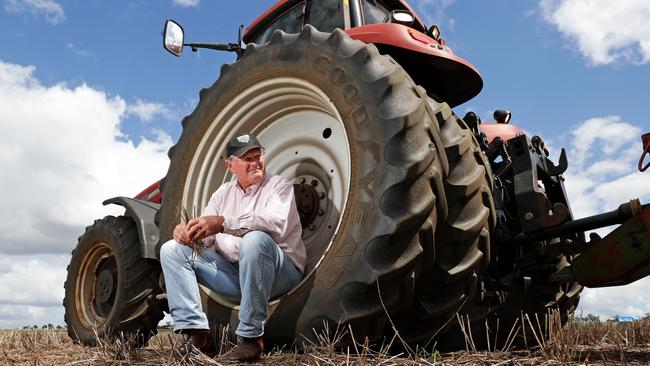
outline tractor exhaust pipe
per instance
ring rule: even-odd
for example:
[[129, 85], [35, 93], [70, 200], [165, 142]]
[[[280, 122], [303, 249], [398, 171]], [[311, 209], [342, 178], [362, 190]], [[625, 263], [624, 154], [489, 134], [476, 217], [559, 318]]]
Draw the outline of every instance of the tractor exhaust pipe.
[[553, 228], [549, 228], [538, 234], [527, 235], [523, 234], [515, 239], [519, 242], [535, 242], [543, 240], [586, 231], [617, 224], [621, 224], [631, 218], [639, 214], [643, 208], [650, 205], [641, 205], [638, 198], [627, 203], [621, 204], [616, 210], [579, 219], [568, 222]]

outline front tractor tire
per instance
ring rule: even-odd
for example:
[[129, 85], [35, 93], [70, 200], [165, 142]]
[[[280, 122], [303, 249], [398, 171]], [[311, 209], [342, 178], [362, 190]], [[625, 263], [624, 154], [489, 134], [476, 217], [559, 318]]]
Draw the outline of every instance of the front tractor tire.
[[[464, 220], [461, 206], [448, 209], [445, 188], [455, 185], [457, 179], [443, 180], [469, 145], [452, 143], [452, 137], [443, 140], [437, 114], [452, 114], [446, 103], [431, 101], [422, 88], [416, 85], [402, 67], [389, 56], [381, 55], [375, 46], [352, 40], [341, 30], [324, 34], [307, 25], [298, 35], [275, 31], [268, 44], [249, 44], [242, 58], [233, 64], [223, 66], [219, 80], [200, 92], [200, 101], [194, 112], [183, 120], [183, 132], [177, 144], [169, 150], [170, 168], [160, 185], [165, 199], [159, 212], [159, 226], [162, 238], [169, 238], [184, 209], [199, 215], [213, 192], [222, 184], [233, 179], [225, 165], [225, 144], [235, 133], [254, 132], [264, 145], [267, 171], [281, 175], [293, 183], [303, 228], [303, 240], [307, 248], [308, 262], [302, 282], [288, 293], [269, 302], [269, 319], [265, 326], [265, 341], [276, 344], [294, 341], [299, 344], [313, 342], [328, 329], [331, 337], [336, 328], [360, 341], [365, 338], [378, 339], [385, 335], [387, 315], [408, 309], [412, 305], [414, 284], [423, 264], [424, 243], [417, 236], [424, 228], [432, 231], [439, 220], [446, 222], [448, 216], [472, 224], [472, 234], [461, 240], [457, 249], [442, 251], [439, 263], [461, 263], [466, 256], [474, 258], [475, 242], [488, 217], [484, 206]], [[212, 326], [228, 325], [234, 330], [238, 322], [238, 303], [203, 288], [203, 305]], [[474, 197], [483, 185], [469, 187], [460, 177], [460, 190]], [[461, 277], [474, 277], [474, 271], [455, 271], [454, 287]], [[474, 227], [474, 216], [480, 222]]]
[[71, 338], [86, 345], [95, 346], [98, 340], [122, 337], [131, 344], [137, 346], [144, 346], [152, 335], [156, 333], [157, 325], [164, 315], [155, 298], [161, 291], [158, 285], [158, 279], [161, 271], [159, 263], [141, 257], [136, 224], [129, 218], [108, 216], [87, 227], [85, 233], [79, 238], [77, 246], [73, 251], [65, 285], [65, 297], [63, 302], [68, 333]]

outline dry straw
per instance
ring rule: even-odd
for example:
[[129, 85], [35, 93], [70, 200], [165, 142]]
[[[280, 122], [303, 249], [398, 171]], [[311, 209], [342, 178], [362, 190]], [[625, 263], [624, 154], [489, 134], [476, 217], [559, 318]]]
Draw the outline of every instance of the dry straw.
[[[562, 328], [559, 314], [550, 311], [545, 317], [537, 317], [523, 314], [513, 327], [504, 346], [498, 350], [495, 346], [501, 342], [490, 338], [490, 352], [474, 349], [479, 337], [488, 335], [472, 334], [466, 319], [458, 317], [459, 324], [464, 325], [467, 349], [460, 352], [440, 353], [435, 350], [411, 349], [402, 354], [391, 353], [390, 349], [399, 341], [397, 335], [383, 343], [376, 343], [366, 339], [357, 339], [350, 328], [325, 324], [322, 331], [317, 333], [316, 341], [301, 349], [293, 345], [277, 347], [266, 353], [259, 364], [274, 365], [511, 365], [650, 365], [650, 321], [638, 321], [625, 323], [570, 321]], [[174, 357], [173, 350], [180, 342], [180, 336], [165, 329], [153, 337], [146, 348], [132, 348], [133, 337], [120, 336], [110, 339], [98, 337], [96, 347], [87, 347], [73, 342], [64, 330], [48, 329], [0, 330], [0, 365], [231, 365], [223, 356], [234, 347], [230, 328], [219, 329], [214, 345], [215, 353], [209, 356], [196, 351], [185, 358]], [[524, 331], [530, 332], [527, 338], [531, 340], [526, 349], [516, 350], [512, 348], [513, 338], [523, 335]], [[351, 344], [340, 346], [350, 340]]]

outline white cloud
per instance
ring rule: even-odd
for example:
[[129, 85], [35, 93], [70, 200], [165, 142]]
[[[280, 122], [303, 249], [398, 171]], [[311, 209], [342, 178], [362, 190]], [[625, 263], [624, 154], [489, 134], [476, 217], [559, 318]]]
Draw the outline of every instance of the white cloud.
[[69, 49], [75, 54], [79, 56], [86, 57], [93, 56], [93, 53], [90, 52], [84, 49], [80, 48], [76, 46], [72, 43], [67, 43], [67, 48]]
[[63, 84], [44, 86], [35, 76], [35, 67], [0, 62], [0, 128], [2, 135], [0, 146], [0, 170], [5, 172], [0, 182], [3, 208], [0, 214], [0, 327], [53, 323], [62, 325], [62, 309], [63, 288], [69, 256], [85, 226], [108, 214], [122, 214], [124, 210], [116, 206], [105, 207], [100, 204], [104, 199], [120, 195], [133, 196], [165, 174], [168, 164], [166, 153], [172, 142], [168, 134], [156, 130], [152, 139], [142, 138], [136, 142], [125, 138], [120, 123], [127, 113], [127, 104], [119, 97], [110, 97], [104, 92], [83, 84], [75, 87], [69, 87]]
[[[25, 256], [3, 255], [0, 259], [0, 265], [3, 269], [0, 273], [0, 305], [25, 305], [39, 307], [61, 306], [61, 302], [63, 298], [63, 283], [66, 273], [65, 269], [70, 257], [66, 255], [45, 255]], [[46, 273], [46, 276], [40, 275]]]
[[[572, 151], [575, 156], [575, 163], [582, 167], [587, 159], [597, 154], [601, 156], [611, 156], [624, 145], [630, 145], [632, 141], [638, 140], [641, 133], [641, 129], [629, 123], [621, 121], [621, 118], [617, 116], [606, 116], [608, 117], [592, 118], [587, 120], [571, 131], [574, 138], [572, 145]], [[606, 135], [603, 131], [607, 131]]]
[[173, 0], [172, 2], [174, 6], [189, 7], [195, 7], [199, 5], [200, 0]]
[[636, 166], [642, 151], [640, 138], [641, 128], [630, 123], [622, 121], [619, 116], [608, 116], [588, 119], [576, 127], [571, 131], [572, 141], [568, 150], [569, 164], [566, 183], [571, 205], [577, 217], [592, 215], [603, 211], [615, 209], [619, 204], [632, 198], [643, 198], [650, 202], [650, 175], [636, 171]]
[[64, 325], [62, 301], [64, 296], [63, 284], [66, 276], [66, 266], [69, 261], [70, 255], [37, 255], [3, 255], [0, 259], [0, 284], [0, 328], [11, 328], [35, 325], [42, 325], [50, 323], [57, 325]]
[[6, 11], [16, 13], [30, 12], [35, 16], [43, 14], [48, 22], [55, 25], [61, 23], [66, 19], [63, 6], [53, 0], [6, 0], [4, 7]]
[[593, 65], [609, 64], [618, 61], [637, 63], [650, 63], [650, 2], [645, 0], [607, 1], [573, 0], [540, 0], [539, 5], [544, 20], [553, 25], [576, 46], [580, 53]]
[[615, 315], [627, 315], [642, 316], [650, 312], [650, 298], [647, 294], [650, 287], [650, 277], [647, 277], [626, 286], [618, 287], [591, 289], [585, 289], [582, 294], [578, 309], [576, 313], [578, 314], [582, 311], [585, 315], [590, 313], [599, 316], [603, 320], [613, 317]]
[[[568, 150], [569, 168], [566, 175], [566, 190], [575, 217], [579, 218], [616, 209], [620, 204], [639, 197], [642, 203], [650, 203], [650, 174], [637, 172], [636, 167], [642, 151], [641, 128], [631, 123], [622, 121], [618, 115], [588, 119], [572, 129], [570, 146]], [[601, 316], [603, 320], [617, 314], [640, 315], [650, 312], [650, 298], [645, 295], [650, 285], [650, 276], [626, 286], [594, 289], [585, 289], [582, 295], [578, 312], [590, 313]], [[614, 228], [595, 230], [601, 235], [605, 235]]]
[[177, 117], [168, 106], [164, 104], [156, 102], [146, 102], [140, 99], [136, 99], [135, 103], [127, 106], [126, 111], [127, 115], [135, 115], [143, 121], [148, 122], [152, 121], [155, 117], [159, 116], [163, 118], [169, 120], [174, 119]]
[[[64, 85], [44, 86], [34, 77], [34, 68], [0, 62], [0, 128], [3, 140], [0, 146], [0, 169], [7, 173], [0, 182], [0, 191], [5, 192], [3, 196], [3, 209], [0, 213], [0, 253], [66, 253], [76, 244], [76, 238], [93, 219], [103, 217], [108, 210], [100, 205], [105, 198], [121, 195], [133, 196], [166, 173], [168, 162], [166, 152], [171, 144], [171, 137], [158, 131], [154, 139], [128, 140], [120, 130], [120, 121], [126, 115], [127, 105], [120, 97], [111, 97], [84, 84], [71, 88]], [[122, 212], [113, 208], [110, 212]]]

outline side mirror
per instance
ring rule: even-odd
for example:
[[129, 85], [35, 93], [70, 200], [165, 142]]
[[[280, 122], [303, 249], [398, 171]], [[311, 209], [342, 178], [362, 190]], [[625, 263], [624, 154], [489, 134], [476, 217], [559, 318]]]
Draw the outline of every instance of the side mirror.
[[383, 21], [386, 23], [394, 23], [401, 24], [406, 26], [410, 26], [415, 22], [415, 17], [409, 11], [403, 10], [394, 10], [388, 14], [386, 19]]
[[165, 26], [163, 32], [163, 45], [166, 50], [176, 56], [180, 57], [182, 53], [184, 41], [184, 31], [181, 25], [171, 19], [170, 19], [165, 22]]

